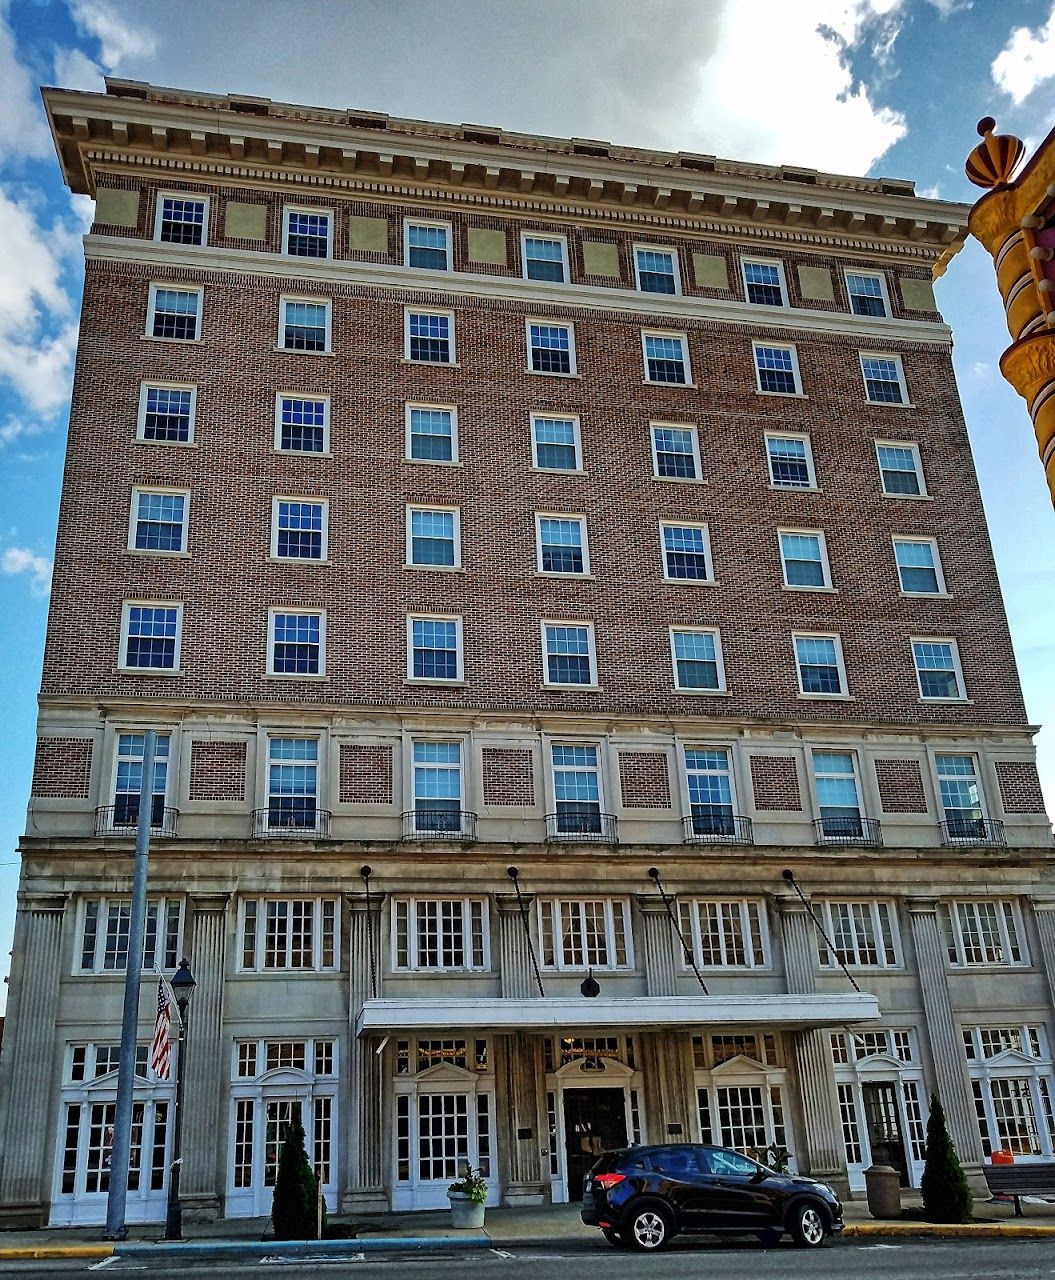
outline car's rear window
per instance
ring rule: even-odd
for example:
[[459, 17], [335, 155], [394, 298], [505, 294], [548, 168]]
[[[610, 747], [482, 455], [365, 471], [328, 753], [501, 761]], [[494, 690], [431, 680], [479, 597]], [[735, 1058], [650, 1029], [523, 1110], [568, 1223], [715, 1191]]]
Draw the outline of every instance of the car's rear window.
[[688, 1147], [671, 1147], [671, 1148], [652, 1151], [648, 1157], [648, 1163], [655, 1171], [663, 1173], [669, 1176], [682, 1178], [696, 1175], [699, 1171], [694, 1150]]
[[590, 1172], [595, 1174], [620, 1169], [625, 1163], [627, 1157], [630, 1153], [626, 1150], [605, 1151], [592, 1166]]

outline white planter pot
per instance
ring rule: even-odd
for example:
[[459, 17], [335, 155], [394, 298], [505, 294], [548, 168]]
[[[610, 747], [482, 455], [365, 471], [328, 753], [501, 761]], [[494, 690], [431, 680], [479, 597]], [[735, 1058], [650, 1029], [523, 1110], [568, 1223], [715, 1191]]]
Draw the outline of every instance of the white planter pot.
[[467, 1193], [448, 1191], [447, 1195], [450, 1203], [452, 1216], [452, 1226], [457, 1229], [479, 1228], [484, 1225], [485, 1211], [485, 1204], [474, 1202]]

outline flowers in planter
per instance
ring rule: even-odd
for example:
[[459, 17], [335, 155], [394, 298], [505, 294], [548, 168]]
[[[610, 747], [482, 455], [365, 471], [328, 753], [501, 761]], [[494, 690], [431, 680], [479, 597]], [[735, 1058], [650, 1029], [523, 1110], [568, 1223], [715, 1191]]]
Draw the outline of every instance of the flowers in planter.
[[474, 1204], [484, 1204], [487, 1198], [488, 1190], [486, 1182], [479, 1169], [474, 1170], [470, 1164], [466, 1163], [464, 1172], [461, 1178], [451, 1184], [447, 1192], [468, 1195]]

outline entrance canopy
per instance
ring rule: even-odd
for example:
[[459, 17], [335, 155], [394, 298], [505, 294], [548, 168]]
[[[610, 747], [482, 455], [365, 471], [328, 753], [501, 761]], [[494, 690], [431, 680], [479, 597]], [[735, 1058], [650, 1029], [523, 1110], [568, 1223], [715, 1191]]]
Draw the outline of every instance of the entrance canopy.
[[804, 994], [745, 995], [586, 998], [576, 997], [462, 999], [425, 997], [367, 999], [356, 1021], [356, 1036], [451, 1029], [495, 1032], [554, 1031], [571, 1027], [634, 1031], [725, 1026], [796, 1030], [839, 1026], [876, 1020], [880, 1014], [877, 997], [870, 994]]

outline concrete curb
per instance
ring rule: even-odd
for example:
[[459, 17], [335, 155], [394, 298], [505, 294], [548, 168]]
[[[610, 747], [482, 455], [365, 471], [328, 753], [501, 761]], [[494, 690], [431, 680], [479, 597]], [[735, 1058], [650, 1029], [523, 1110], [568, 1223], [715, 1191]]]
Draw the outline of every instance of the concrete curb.
[[891, 1237], [984, 1238], [1047, 1239], [1055, 1237], [1055, 1225], [1002, 1222], [946, 1224], [906, 1221], [891, 1221], [848, 1224], [842, 1233], [843, 1237]]
[[139, 1242], [118, 1244], [113, 1251], [121, 1258], [188, 1258], [219, 1255], [234, 1256], [265, 1254], [272, 1256], [340, 1255], [400, 1250], [461, 1247], [466, 1248], [491, 1248], [493, 1243], [488, 1236], [409, 1236], [405, 1237], [370, 1237], [362, 1239], [337, 1239], [306, 1241], [283, 1241], [269, 1240], [257, 1241], [205, 1240], [149, 1243]]

